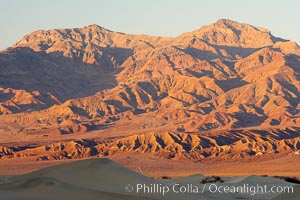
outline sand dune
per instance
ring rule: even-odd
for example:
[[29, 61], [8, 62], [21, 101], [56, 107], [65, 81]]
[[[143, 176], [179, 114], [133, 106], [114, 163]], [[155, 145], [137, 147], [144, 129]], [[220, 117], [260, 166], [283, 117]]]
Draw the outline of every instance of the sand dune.
[[[110, 199], [114, 200], [121, 199], [140, 199], [140, 197], [132, 196], [124, 190], [124, 186], [129, 183], [150, 183], [150, 179], [127, 169], [107, 159], [92, 159], [65, 164], [48, 168], [32, 173], [12, 178], [10, 183], [0, 185], [0, 194], [7, 199]], [[142, 199], [151, 199], [146, 197]]]
[[[16, 181], [13, 183], [5, 185], [0, 185], [0, 193], [2, 197], [8, 200], [10, 199], [34, 200], [47, 199], [45, 200], [62, 199], [73, 199], [77, 200], [86, 199], [96, 200], [97, 199], [118, 200], [127, 199], [125, 200], [137, 199], [141, 198], [129, 195], [104, 192], [98, 190], [94, 190], [86, 188], [82, 188], [75, 185], [67, 184], [60, 182], [55, 179], [49, 178], [32, 178], [25, 181]], [[143, 199], [148, 199], [147, 197]]]
[[116, 192], [116, 189], [120, 189], [123, 190], [124, 186], [129, 183], [133, 184], [140, 183], [152, 183], [153, 180], [149, 178], [137, 173], [130, 170], [108, 159], [104, 158], [105, 159], [95, 159], [85, 160], [69, 163], [48, 168], [22, 176], [16, 177], [16, 180], [26, 180], [29, 178], [52, 177], [67, 184], [71, 184], [80, 187], [92, 189], [112, 192]]
[[[15, 200], [64, 199], [64, 200], [71, 199], [83, 199], [92, 200], [97, 199], [111, 200], [158, 199], [203, 199], [271, 199], [276, 197], [276, 199], [297, 199], [291, 194], [259, 194], [254, 196], [247, 194], [238, 193], [234, 194], [230, 194], [212, 193], [208, 188], [209, 184], [201, 193], [181, 193], [177, 194], [171, 191], [163, 196], [161, 193], [137, 193], [135, 189], [135, 184], [147, 184], [145, 185], [157, 184], [162, 187], [167, 185], [170, 189], [174, 184], [179, 184], [186, 187], [189, 183], [202, 189], [203, 185], [198, 183], [206, 177], [203, 175], [195, 175], [174, 179], [160, 180], [162, 179], [154, 179], [147, 177], [123, 167], [108, 159], [88, 159], [47, 168], [28, 174], [10, 178], [4, 183], [0, 184], [0, 196], [7, 200]], [[257, 184], [272, 186], [272, 185], [287, 186], [294, 186], [295, 184], [290, 183], [271, 177], [266, 177], [251, 176], [239, 178], [230, 177], [224, 178], [225, 182], [215, 184], [220, 186], [225, 184], [232, 186], [236, 186], [246, 184], [252, 185]], [[134, 188], [132, 192], [127, 192], [124, 187], [130, 183]], [[295, 191], [295, 195], [299, 194], [299, 187]]]
[[[149, 178], [123, 167], [108, 159], [91, 159], [89, 160], [83, 160], [66, 164], [56, 166], [44, 169], [28, 174], [11, 178], [9, 183], [0, 185], [0, 195], [8, 199], [61, 199], [80, 199], [109, 199], [113, 200], [124, 199], [160, 199], [163, 197], [159, 194], [138, 194], [134, 192], [128, 192], [124, 189], [126, 185], [130, 184], [134, 186], [137, 184], [145, 184], [149, 185], [154, 184], [164, 184], [156, 180]], [[173, 199], [177, 197], [184, 199], [184, 195], [171, 194], [166, 195], [166, 199]], [[193, 199], [192, 195], [189, 199]]]

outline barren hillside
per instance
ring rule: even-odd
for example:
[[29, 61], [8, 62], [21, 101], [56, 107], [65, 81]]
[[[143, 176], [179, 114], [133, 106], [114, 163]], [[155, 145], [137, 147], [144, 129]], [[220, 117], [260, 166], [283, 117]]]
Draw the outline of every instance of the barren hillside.
[[[39, 137], [49, 137], [51, 141], [69, 133], [71, 138], [88, 138], [89, 132], [93, 132], [93, 137], [101, 136], [103, 131], [108, 131], [111, 137], [122, 136], [129, 137], [112, 142], [105, 142], [88, 148], [87, 154], [109, 153], [114, 149], [143, 152], [149, 151], [178, 152], [175, 156], [186, 157], [229, 155], [240, 157], [268, 153], [285, 152], [283, 153], [298, 152], [299, 146], [299, 135], [288, 137], [263, 136], [250, 130], [286, 130], [287, 134], [300, 124], [300, 48], [296, 43], [273, 36], [269, 30], [229, 20], [220, 20], [215, 23], [175, 37], [159, 37], [143, 35], [132, 35], [111, 31], [96, 25], [91, 25], [83, 28], [44, 30], [37, 31], [27, 35], [14, 45], [0, 53], [0, 132], [3, 136], [0, 141], [20, 142], [25, 137], [35, 135]], [[29, 151], [41, 151], [36, 149], [20, 151], [3, 148], [1, 155], [27, 155]], [[163, 135], [174, 140], [162, 140], [163, 146], [159, 141]], [[82, 144], [66, 143], [76, 149]], [[209, 134], [220, 136], [215, 142]], [[240, 135], [236, 136], [234, 130], [241, 131]], [[41, 145], [42, 151], [51, 151]], [[222, 135], [222, 130], [226, 131], [226, 136]], [[201, 133], [209, 135], [202, 138]], [[64, 155], [68, 157], [72, 150]]]

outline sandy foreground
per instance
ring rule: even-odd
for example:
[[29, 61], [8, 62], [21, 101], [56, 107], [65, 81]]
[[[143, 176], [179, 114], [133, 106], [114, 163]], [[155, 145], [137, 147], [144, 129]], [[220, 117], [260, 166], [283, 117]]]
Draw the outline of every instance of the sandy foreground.
[[[300, 185], [287, 182], [277, 178], [256, 176], [232, 177], [221, 177], [224, 183], [199, 183], [207, 177], [200, 174], [169, 179], [163, 179], [151, 178], [129, 169], [107, 158], [98, 158], [94, 159], [81, 160], [49, 167], [30, 173], [23, 175], [0, 178], [0, 195], [1, 199], [10, 200], [19, 200], [62, 199], [66, 200], [71, 199], [75, 200], [80, 199], [95, 200], [103, 199], [107, 200], [130, 199], [220, 199], [286, 199], [290, 200], [295, 199], [299, 199], [300, 193]], [[267, 188], [264, 191], [260, 188]]]

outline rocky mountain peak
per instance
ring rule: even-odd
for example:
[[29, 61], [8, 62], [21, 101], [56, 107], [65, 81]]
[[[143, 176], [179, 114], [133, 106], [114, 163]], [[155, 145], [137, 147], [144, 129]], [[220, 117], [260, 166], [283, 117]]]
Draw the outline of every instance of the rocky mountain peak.
[[[30, 96], [37, 101], [24, 101], [20, 95], [17, 102], [13, 97], [14, 93], [3, 94], [2, 113], [16, 113], [27, 109], [27, 103], [35, 102], [37, 110], [58, 103], [46, 94], [44, 100], [31, 93], [38, 90], [42, 94], [49, 92], [62, 101], [58, 106], [36, 112], [19, 114], [17, 121], [14, 115], [1, 119], [5, 125], [17, 122], [21, 128], [27, 126], [27, 119], [38, 128], [42, 125], [36, 118], [44, 118], [49, 124], [74, 126], [84, 122], [92, 124], [92, 129], [102, 124], [117, 121], [124, 122], [129, 119], [134, 119], [136, 127], [142, 129], [157, 130], [153, 127], [171, 126], [166, 131], [180, 130], [190, 132], [227, 128], [241, 128], [255, 126], [274, 126], [286, 124], [293, 125], [300, 122], [299, 111], [300, 84], [298, 78], [299, 54], [299, 46], [295, 43], [276, 38], [268, 30], [226, 19], [222, 19], [212, 24], [177, 37], [169, 38], [141, 35], [126, 34], [110, 31], [94, 24], [83, 28], [59, 29], [34, 32], [26, 36], [8, 51], [0, 53], [0, 67], [2, 75], [0, 79], [1, 87], [23, 90], [17, 94]], [[47, 106], [38, 107], [43, 103]]]
[[236, 47], [251, 48], [260, 48], [272, 45], [279, 41], [286, 41], [279, 38], [274, 37], [268, 29], [253, 26], [248, 24], [242, 23], [227, 19], [222, 19], [210, 25], [201, 27], [201, 28], [190, 33], [183, 34], [184, 37], [192, 35], [201, 39], [211, 44], [215, 45]]

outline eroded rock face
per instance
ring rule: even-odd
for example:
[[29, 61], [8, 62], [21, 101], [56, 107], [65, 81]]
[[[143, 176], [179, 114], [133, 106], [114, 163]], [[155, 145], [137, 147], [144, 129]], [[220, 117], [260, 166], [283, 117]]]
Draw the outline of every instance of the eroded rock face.
[[0, 53], [0, 129], [9, 132], [27, 133], [32, 128], [41, 135], [45, 129], [54, 129], [62, 133], [86, 132], [103, 126], [118, 127], [118, 123], [129, 123], [137, 129], [147, 128], [154, 131], [160, 127], [168, 125], [164, 131], [193, 133], [201, 131], [255, 127], [266, 128], [272, 126], [292, 126], [300, 123], [299, 106], [300, 89], [299, 76], [299, 45], [273, 36], [268, 30], [228, 20], [220, 20], [213, 24], [173, 38], [138, 35], [132, 35], [110, 31], [97, 25], [93, 25], [82, 28], [37, 31], [27, 35], [12, 47]]
[[259, 156], [263, 156], [269, 160], [271, 155], [284, 156], [291, 154], [297, 156], [299, 153], [300, 138], [299, 129], [295, 127], [287, 129], [273, 129], [262, 131], [255, 130], [241, 131], [229, 131], [216, 134], [207, 133], [197, 134], [173, 133], [164, 133], [160, 134], [154, 133], [148, 133], [130, 136], [119, 139], [106, 140], [102, 141], [98, 140], [77, 140], [66, 142], [58, 142], [45, 145], [12, 147], [0, 147], [0, 158], [28, 158], [40, 160], [67, 159], [71, 159], [91, 157], [103, 157], [123, 153], [137, 153], [150, 154], [157, 157], [169, 159], [190, 160], [194, 161], [203, 160], [208, 158], [221, 159], [237, 159], [254, 157]]

